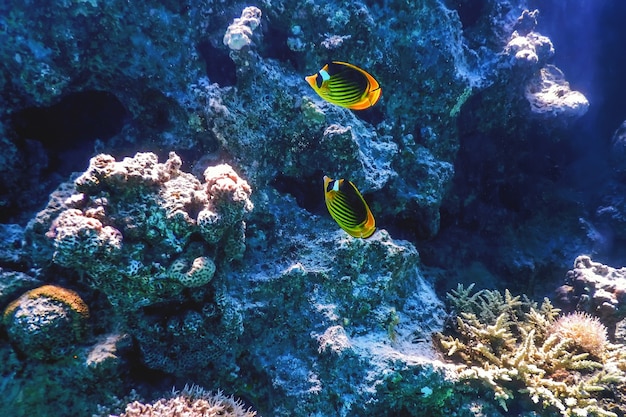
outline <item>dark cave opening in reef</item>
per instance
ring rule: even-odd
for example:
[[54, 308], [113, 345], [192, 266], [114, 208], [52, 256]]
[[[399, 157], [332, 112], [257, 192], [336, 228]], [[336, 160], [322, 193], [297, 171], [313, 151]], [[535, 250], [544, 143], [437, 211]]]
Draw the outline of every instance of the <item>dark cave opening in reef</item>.
[[93, 152], [94, 143], [96, 139], [106, 141], [121, 131], [127, 116], [126, 109], [116, 96], [108, 92], [95, 90], [72, 93], [65, 96], [57, 103], [47, 107], [31, 107], [20, 110], [13, 114], [11, 123], [16, 135], [18, 147], [28, 148], [28, 141], [35, 141], [40, 143], [48, 155], [49, 160], [47, 171], [59, 170], [63, 174], [68, 174], [74, 170], [82, 170], [86, 168], [85, 163]]
[[204, 61], [207, 75], [211, 83], [216, 83], [221, 87], [232, 86], [236, 85], [237, 80], [235, 63], [230, 59], [228, 51], [226, 47], [222, 45], [222, 48], [213, 46], [209, 40], [206, 40], [199, 43], [197, 48], [200, 56]]
[[17, 172], [15, 178], [0, 184], [0, 195], [4, 201], [0, 211], [0, 222], [23, 223], [28, 219], [31, 211], [36, 210], [44, 205], [52, 191], [73, 172], [83, 172], [87, 167], [89, 159], [93, 156], [96, 140], [105, 141], [120, 133], [128, 118], [128, 112], [119, 99], [112, 93], [95, 89], [67, 94], [51, 106], [34, 106], [15, 111], [8, 120], [9, 136], [17, 148], [18, 163], [28, 168]]
[[322, 215], [326, 213], [325, 202], [324, 204], [323, 179], [323, 171], [319, 170], [310, 175], [299, 177], [292, 177], [280, 172], [274, 177], [270, 184], [275, 189], [279, 192], [289, 194], [294, 197], [298, 206], [314, 214]]

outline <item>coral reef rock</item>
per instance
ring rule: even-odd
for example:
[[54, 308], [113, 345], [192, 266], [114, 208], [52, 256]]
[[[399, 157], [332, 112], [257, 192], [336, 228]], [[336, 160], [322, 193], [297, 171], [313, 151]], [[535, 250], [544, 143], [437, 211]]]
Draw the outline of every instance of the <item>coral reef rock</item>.
[[42, 285], [43, 283], [39, 280], [25, 273], [16, 271], [6, 270], [0, 267], [0, 306], [6, 306], [10, 302], [16, 299], [21, 294], [28, 290]]
[[513, 32], [509, 41], [504, 50], [504, 56], [509, 57], [511, 65], [526, 68], [532, 76], [526, 81], [525, 96], [529, 103], [532, 114], [547, 117], [577, 118], [585, 114], [588, 109], [589, 104], [585, 96], [580, 92], [571, 90], [569, 84], [565, 79], [563, 72], [555, 66], [547, 63], [556, 54], [550, 39], [534, 31], [537, 22], [538, 10], [531, 11], [525, 10], [516, 23], [517, 30]]
[[253, 6], [249, 6], [243, 10], [240, 18], [236, 18], [228, 28], [224, 36], [223, 41], [224, 45], [226, 45], [232, 50], [238, 51], [252, 43], [252, 38], [253, 32], [259, 25], [262, 14], [261, 10]]
[[[102, 154], [92, 158], [89, 169], [75, 180], [75, 191], [68, 194], [63, 202], [64, 210], [59, 210], [56, 201], [47, 210], [53, 214], [41, 214], [29, 225], [28, 234], [31, 242], [36, 241], [45, 246], [45, 239], [53, 246], [53, 259], [56, 264], [85, 273], [94, 289], [104, 292], [112, 304], [130, 307], [143, 306], [174, 298], [185, 288], [202, 286], [211, 281], [216, 269], [235, 259], [240, 259], [245, 249], [245, 224], [242, 217], [254, 207], [249, 199], [251, 188], [227, 165], [206, 168], [204, 184], [190, 174], [180, 171], [181, 159], [172, 153], [167, 161], [159, 163], [156, 155], [149, 153], [139, 153], [133, 158], [126, 158], [118, 162], [111, 156]], [[204, 236], [206, 241], [196, 241], [192, 235]], [[48, 228], [44, 238], [40, 233]]]
[[536, 75], [530, 80], [526, 88], [525, 95], [531, 106], [531, 111], [536, 114], [542, 115], [548, 117], [572, 117], [576, 118], [585, 114], [589, 107], [589, 103], [585, 96], [580, 92], [571, 90], [569, 84], [565, 79], [563, 72], [553, 65], [548, 65], [540, 69]]
[[75, 344], [80, 342], [84, 339], [89, 315], [88, 307], [77, 293], [71, 290], [51, 285], [44, 285], [27, 292], [7, 306], [4, 312], [3, 322], [10, 339], [19, 351], [30, 358], [45, 360], [60, 359], [76, 348]]
[[612, 338], [615, 334], [616, 324], [626, 317], [626, 266], [618, 269], [593, 261], [589, 256], [581, 255], [575, 259], [573, 269], [567, 272], [565, 284], [556, 291], [567, 308], [576, 308], [587, 312], [599, 318], [607, 327]]
[[181, 392], [173, 390], [170, 395], [165, 398], [160, 399], [150, 404], [146, 404], [136, 401], [127, 405], [125, 411], [118, 417], [168, 417], [174, 415], [183, 415], [187, 417], [254, 417], [257, 415], [255, 411], [245, 408], [242, 402], [231, 397], [226, 396], [220, 392], [214, 393], [208, 392], [198, 386], [186, 386]]

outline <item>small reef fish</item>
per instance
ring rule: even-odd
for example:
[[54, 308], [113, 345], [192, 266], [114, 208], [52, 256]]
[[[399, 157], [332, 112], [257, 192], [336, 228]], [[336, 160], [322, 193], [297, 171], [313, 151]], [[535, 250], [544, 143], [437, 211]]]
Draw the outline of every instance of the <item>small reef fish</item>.
[[335, 61], [326, 65], [317, 73], [304, 78], [317, 94], [325, 100], [336, 105], [354, 110], [361, 110], [366, 109], [374, 105], [380, 98], [382, 90], [378, 82], [369, 74], [365, 71], [349, 63]]
[[343, 179], [334, 180], [324, 175], [324, 189], [326, 206], [333, 219], [338, 223], [340, 227], [353, 237], [362, 238], [368, 238], [375, 232], [375, 220], [367, 204], [355, 185], [350, 181]]

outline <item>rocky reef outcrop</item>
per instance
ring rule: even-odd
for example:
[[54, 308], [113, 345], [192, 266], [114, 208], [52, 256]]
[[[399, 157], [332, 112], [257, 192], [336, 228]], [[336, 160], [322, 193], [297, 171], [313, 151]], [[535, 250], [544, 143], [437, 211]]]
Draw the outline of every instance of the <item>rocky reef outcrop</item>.
[[[324, 408], [329, 401], [345, 412], [368, 412], [367, 404], [381, 382], [409, 390], [428, 381], [436, 391], [436, 381], [443, 381], [444, 369], [429, 362], [434, 358], [427, 336], [442, 325], [442, 304], [420, 271], [418, 253], [408, 241], [394, 241], [384, 229], [367, 240], [351, 238], [333, 225], [332, 220], [309, 215], [292, 200], [287, 204], [277, 204], [282, 197], [270, 188], [259, 200], [276, 209], [267, 213], [266, 225], [257, 224], [244, 235], [244, 217], [252, 208], [249, 196], [256, 194], [228, 165], [207, 167], [204, 184], [181, 170], [181, 160], [174, 152], [161, 164], [154, 154], [141, 153], [119, 161], [107, 155], [94, 156], [88, 170], [54, 194], [49, 207], [41, 212], [26, 229], [27, 249], [32, 250], [30, 257], [43, 272], [63, 267], [75, 286], [87, 286], [89, 294], [100, 293], [105, 298], [91, 308], [97, 331], [89, 340], [64, 338], [76, 350], [111, 332], [128, 335], [134, 340], [143, 366], [210, 386], [220, 380], [220, 387], [247, 393], [259, 409], [278, 415], [308, 415]], [[387, 387], [378, 402], [392, 404], [409, 399]], [[14, 335], [13, 319], [17, 303], [8, 307], [5, 322], [10, 335]], [[355, 374], [355, 381], [335, 380], [337, 368]], [[357, 396], [353, 402], [345, 403], [338, 392]], [[391, 362], [396, 372], [387, 374]], [[281, 391], [281, 399], [269, 400]]]
[[582, 310], [599, 317], [608, 328], [611, 337], [615, 337], [616, 325], [626, 317], [626, 307], [625, 303], [626, 291], [626, 268], [616, 268], [593, 261], [589, 256], [581, 255], [574, 262], [573, 268], [567, 274], [564, 284], [557, 289], [557, 294], [564, 308], [571, 310]]
[[[479, 272], [488, 286], [498, 285], [495, 274], [536, 287], [595, 242], [580, 226], [580, 207], [554, 191], [553, 165], [528, 163], [559, 154], [559, 133], [587, 111], [586, 98], [570, 88], [562, 72], [551, 63], [555, 50], [549, 38], [536, 32], [537, 12], [524, 11], [524, 2], [481, 1], [480, 13], [468, 13], [469, 2], [403, 1], [262, 2], [254, 6], [238, 2], [209, 1], [192, 5], [165, 1], [136, 3], [114, 1], [64, 1], [39, 7], [19, 3], [0, 18], [0, 143], [6, 148], [0, 159], [0, 305], [5, 311], [0, 337], [0, 406], [21, 417], [63, 408], [69, 414], [132, 414], [171, 402], [155, 400], [174, 387], [194, 383], [210, 391], [226, 390], [263, 415], [286, 416], [451, 415], [501, 414], [498, 404], [476, 397], [474, 387], [459, 391], [455, 367], [442, 363], [430, 339], [444, 328], [447, 315], [440, 297], [462, 274]], [[383, 87], [382, 99], [373, 108], [357, 113], [321, 100], [302, 79], [333, 59], [350, 62], [371, 72]], [[353, 239], [342, 231], [323, 209], [322, 176], [352, 180], [367, 199], [379, 228], [370, 239]], [[185, 393], [207, 400], [201, 387]], [[171, 395], [174, 403], [189, 405], [185, 396]], [[494, 264], [482, 263], [484, 252], [491, 254]], [[563, 218], [551, 216], [558, 208]]]

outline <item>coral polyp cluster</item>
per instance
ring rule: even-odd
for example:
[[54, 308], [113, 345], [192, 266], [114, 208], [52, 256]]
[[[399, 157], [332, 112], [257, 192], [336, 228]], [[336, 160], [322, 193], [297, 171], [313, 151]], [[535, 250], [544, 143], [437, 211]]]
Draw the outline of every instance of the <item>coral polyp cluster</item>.
[[18, 351], [30, 358], [45, 360], [54, 360], [62, 358], [74, 349], [76, 344], [84, 340], [89, 316], [89, 308], [78, 294], [74, 291], [53, 285], [44, 285], [27, 292], [7, 306], [4, 311], [3, 322], [10, 339]]
[[138, 401], [135, 401], [127, 405], [125, 411], [118, 417], [167, 417], [176, 415], [191, 417], [254, 417], [258, 414], [249, 408], [245, 408], [242, 402], [231, 397], [225, 395], [221, 392], [214, 393], [206, 391], [202, 388], [198, 386], [187, 386], [181, 391], [173, 390], [169, 396], [160, 399], [152, 403], [145, 404]]
[[558, 290], [561, 300], [567, 308], [575, 308], [589, 313], [599, 317], [608, 329], [609, 336], [614, 337], [617, 323], [626, 318], [626, 268], [615, 268], [593, 261], [587, 254], [576, 257], [572, 269], [567, 272], [565, 283]]

